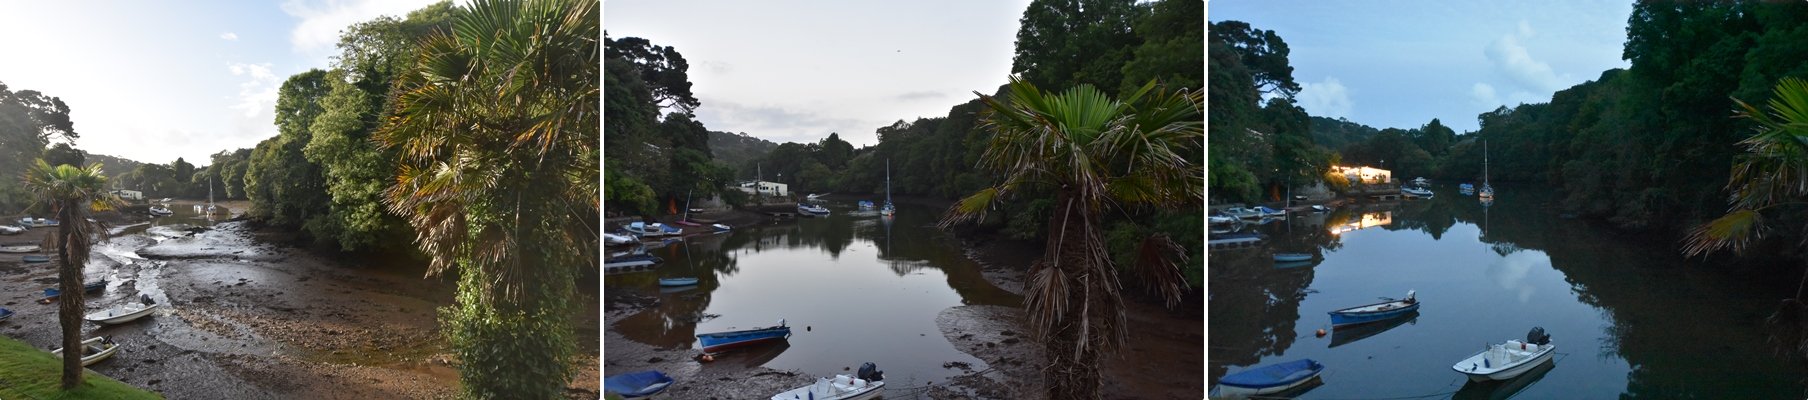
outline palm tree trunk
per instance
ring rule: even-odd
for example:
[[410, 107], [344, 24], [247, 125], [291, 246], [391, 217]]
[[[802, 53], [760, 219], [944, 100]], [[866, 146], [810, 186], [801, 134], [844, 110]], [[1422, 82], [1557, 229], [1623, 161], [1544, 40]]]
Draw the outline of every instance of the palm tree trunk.
[[1089, 305], [1097, 304], [1096, 298], [1089, 302], [1089, 297], [1102, 295], [1093, 286], [1101, 280], [1084, 278], [1090, 273], [1098, 270], [1087, 256], [1085, 245], [1091, 226], [1085, 207], [1073, 203], [1075, 198], [1069, 190], [1061, 189], [1056, 196], [1056, 205], [1046, 228], [1049, 232], [1044, 255], [1039, 268], [1059, 268], [1067, 279], [1064, 285], [1068, 293], [1055, 295], [1065, 296], [1067, 305], [1044, 337], [1044, 352], [1050, 364], [1044, 374], [1048, 399], [1099, 399], [1101, 386], [1099, 364], [1101, 346], [1097, 345], [1100, 338], [1096, 328], [1105, 321], [1088, 321]]
[[63, 363], [61, 386], [65, 389], [72, 389], [82, 382], [82, 314], [84, 310], [82, 265], [75, 264], [76, 260], [86, 259], [72, 254], [72, 248], [83, 250], [86, 246], [72, 246], [70, 240], [85, 240], [76, 225], [86, 221], [78, 211], [78, 207], [86, 206], [85, 202], [71, 201], [60, 205], [57, 217], [60, 222], [56, 235], [59, 263], [59, 307], [58, 318], [62, 333]]

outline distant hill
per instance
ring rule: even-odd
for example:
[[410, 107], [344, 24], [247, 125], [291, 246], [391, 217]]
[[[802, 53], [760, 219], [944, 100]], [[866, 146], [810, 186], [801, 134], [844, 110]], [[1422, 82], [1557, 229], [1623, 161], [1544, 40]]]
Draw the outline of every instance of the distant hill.
[[102, 164], [103, 171], [107, 176], [116, 177], [131, 172], [135, 170], [144, 163], [138, 161], [100, 154], [85, 154], [84, 163], [98, 163]]
[[1311, 120], [1311, 126], [1312, 138], [1317, 145], [1333, 150], [1340, 150], [1353, 143], [1363, 142], [1376, 135], [1379, 131], [1378, 129], [1344, 119], [1333, 119], [1325, 117], [1313, 116]]
[[720, 163], [737, 170], [737, 176], [749, 176], [754, 167], [753, 163], [762, 158], [776, 148], [778, 144], [770, 141], [749, 136], [744, 133], [735, 133], [715, 131], [709, 131], [708, 144], [716, 162]]

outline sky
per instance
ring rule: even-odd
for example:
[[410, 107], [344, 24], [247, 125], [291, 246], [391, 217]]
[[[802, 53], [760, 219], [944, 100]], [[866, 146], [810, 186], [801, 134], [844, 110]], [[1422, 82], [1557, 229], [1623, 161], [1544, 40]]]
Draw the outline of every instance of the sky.
[[674, 46], [689, 63], [693, 94], [702, 102], [696, 116], [710, 130], [742, 133], [776, 142], [814, 143], [834, 132], [857, 147], [877, 144], [876, 130], [899, 120], [945, 116], [952, 107], [976, 98], [974, 91], [991, 94], [1008, 81], [1016, 32], [1028, 0], [828, 1], [779, 0], [775, 1], [612, 0], [604, 2], [604, 27], [611, 38], [642, 37], [657, 45]]
[[277, 135], [273, 113], [278, 88], [289, 76], [314, 68], [328, 69], [341, 28], [386, 14], [400, 16], [434, 2], [429, 0], [313, 0], [257, 1], [204, 0], [167, 2], [127, 1], [114, 2], [38, 1], [7, 2], [0, 16], [0, 78], [12, 90], [35, 90], [66, 101], [79, 138], [74, 142], [78, 150], [164, 164], [181, 157], [194, 164], [207, 165], [210, 153], [255, 146], [258, 141]]
[[1378, 128], [1417, 128], [1436, 118], [1460, 133], [1479, 129], [1477, 115], [1504, 106], [1548, 102], [1555, 92], [1597, 78], [1608, 69], [1629, 67], [1621, 57], [1632, 1], [1532, 1], [1498, 2], [1390, 1], [1213, 1], [1208, 2], [1208, 21], [1242, 20], [1257, 29], [1276, 31], [1290, 49], [1289, 59], [1295, 81], [1303, 87], [1296, 99], [1310, 115], [1341, 118]]

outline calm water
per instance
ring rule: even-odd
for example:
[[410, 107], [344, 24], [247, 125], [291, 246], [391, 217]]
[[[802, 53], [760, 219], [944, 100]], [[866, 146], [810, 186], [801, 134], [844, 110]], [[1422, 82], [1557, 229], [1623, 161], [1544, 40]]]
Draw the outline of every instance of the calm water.
[[[659, 297], [661, 303], [609, 327], [631, 339], [663, 348], [700, 348], [694, 334], [772, 326], [782, 317], [794, 330], [786, 345], [752, 347], [718, 359], [716, 363], [750, 364], [820, 376], [848, 373], [865, 361], [877, 364], [893, 387], [901, 388], [942, 381], [963, 371], [942, 367], [946, 362], [964, 362], [983, 370], [985, 363], [956, 349], [942, 335], [935, 318], [946, 308], [967, 305], [1020, 305], [1022, 298], [991, 285], [980, 276], [978, 266], [965, 258], [953, 240], [932, 226], [941, 210], [901, 204], [896, 218], [881, 218], [876, 211], [859, 212], [851, 202], [825, 204], [833, 211], [829, 218], [809, 218], [763, 226], [738, 227], [730, 234], [695, 236], [646, 251], [667, 260], [655, 271], [605, 276], [606, 291], [629, 290]], [[699, 277], [702, 284], [690, 289], [657, 288], [657, 277]]]
[[[1271, 236], [1267, 249], [1211, 251], [1209, 381], [1253, 367], [1309, 357], [1327, 365], [1322, 384], [1299, 398], [1510, 398], [1802, 398], [1808, 371], [1802, 364], [1772, 355], [1762, 324], [1781, 298], [1794, 291], [1795, 279], [1737, 272], [1680, 258], [1674, 244], [1635, 239], [1594, 222], [1559, 218], [1554, 192], [1529, 186], [1504, 186], [1491, 208], [1449, 186], [1436, 187], [1437, 199], [1365, 204], [1254, 228]], [[1534, 325], [1544, 327], [1558, 347], [1554, 364], [1505, 384], [1471, 384], [1450, 365], [1483, 349], [1484, 344], [1523, 338]], [[1314, 337], [1317, 329], [1332, 332], [1327, 311], [1377, 302], [1379, 297], [1402, 297], [1412, 289], [1423, 304], [1417, 317], [1353, 332]], [[1305, 265], [1275, 265], [1270, 251], [1321, 253], [1322, 261]]]

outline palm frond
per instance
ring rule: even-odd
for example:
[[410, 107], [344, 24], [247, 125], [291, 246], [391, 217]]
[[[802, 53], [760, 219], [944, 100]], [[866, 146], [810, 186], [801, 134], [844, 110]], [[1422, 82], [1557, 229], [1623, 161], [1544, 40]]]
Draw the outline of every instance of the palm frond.
[[1764, 237], [1765, 232], [1763, 215], [1756, 210], [1739, 209], [1696, 227], [1690, 231], [1685, 240], [1684, 253], [1691, 256], [1706, 254], [1717, 250], [1730, 248], [1736, 252], [1742, 252], [1758, 240]]

